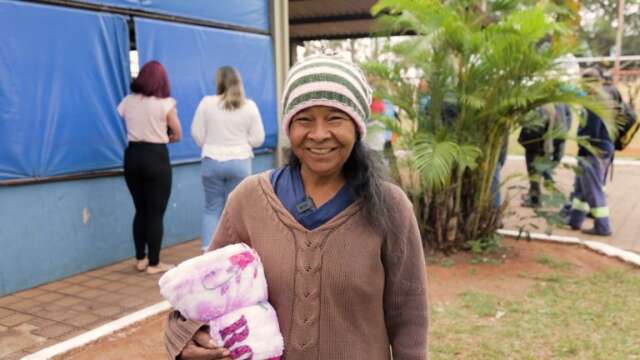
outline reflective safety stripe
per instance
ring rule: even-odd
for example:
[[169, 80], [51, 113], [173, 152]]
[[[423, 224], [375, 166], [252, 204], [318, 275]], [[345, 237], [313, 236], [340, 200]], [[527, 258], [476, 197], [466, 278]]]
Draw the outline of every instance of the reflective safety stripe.
[[595, 208], [591, 209], [591, 213], [594, 217], [595, 218], [605, 218], [609, 217], [609, 208], [607, 207], [598, 207], [600, 208]]
[[587, 213], [589, 212], [590, 208], [588, 204], [588, 203], [582, 201], [576, 198], [574, 198], [572, 202], [572, 209], [581, 211]]

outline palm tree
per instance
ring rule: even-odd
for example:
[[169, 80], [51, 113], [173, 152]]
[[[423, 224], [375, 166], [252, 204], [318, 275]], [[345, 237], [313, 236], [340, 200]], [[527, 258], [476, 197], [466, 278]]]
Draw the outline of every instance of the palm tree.
[[[495, 233], [504, 206], [495, 206], [494, 201], [496, 184], [492, 184], [503, 141], [509, 133], [532, 122], [532, 110], [545, 104], [562, 103], [584, 106], [610, 119], [606, 105], [590, 96], [584, 96], [559, 78], [555, 60], [572, 50], [570, 34], [565, 24], [556, 20], [561, 16], [567, 18], [567, 12], [552, 3], [502, 0], [488, 1], [486, 12], [470, 0], [380, 0], [372, 9], [383, 29], [395, 32], [402, 31], [414, 35], [391, 48], [397, 59], [393, 64], [374, 62], [365, 65], [365, 70], [376, 78], [376, 92], [379, 97], [391, 99], [401, 111], [401, 123], [385, 120], [400, 135], [395, 147], [405, 149], [408, 155], [400, 167], [401, 182], [413, 202], [426, 246], [429, 250], [449, 252], [468, 247], [470, 241], [489, 241]], [[429, 84], [428, 97], [423, 98], [417, 81], [408, 76], [412, 71]]]

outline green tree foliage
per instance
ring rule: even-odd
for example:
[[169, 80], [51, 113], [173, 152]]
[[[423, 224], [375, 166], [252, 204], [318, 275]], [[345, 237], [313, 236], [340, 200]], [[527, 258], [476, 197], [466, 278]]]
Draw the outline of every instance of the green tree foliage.
[[[581, 0], [583, 19], [583, 25], [580, 30], [579, 36], [588, 55], [599, 56], [605, 56], [610, 55], [611, 51], [615, 44], [617, 28], [618, 8], [619, 2], [616, 0]], [[625, 28], [622, 51], [622, 55], [636, 55], [640, 54], [640, 16], [638, 12], [640, 11], [640, 1], [636, 0], [626, 0], [625, 5], [624, 18]]]
[[[403, 122], [386, 121], [399, 135], [397, 148], [404, 149], [407, 156], [398, 160], [399, 168], [396, 172], [412, 201], [428, 250], [449, 252], [468, 247], [469, 242], [491, 239], [498, 225], [503, 207], [495, 207], [492, 180], [504, 138], [511, 132], [532, 121], [528, 113], [539, 106], [556, 102], [586, 106], [608, 118], [607, 106], [588, 96], [581, 96], [575, 88], [560, 80], [554, 60], [572, 50], [563, 40], [570, 31], [557, 21], [558, 14], [567, 15], [562, 9], [550, 3], [502, 0], [488, 1], [488, 11], [482, 11], [475, 1], [465, 0], [442, 1], [434, 0], [380, 0], [372, 9], [373, 14], [379, 16], [381, 27], [390, 32], [404, 31], [414, 35], [391, 48], [397, 59], [391, 65], [374, 61], [365, 65], [365, 70], [376, 79], [375, 90], [379, 97], [391, 99], [400, 109]], [[417, 80], [408, 77], [413, 71], [429, 83], [428, 110], [422, 111]]]

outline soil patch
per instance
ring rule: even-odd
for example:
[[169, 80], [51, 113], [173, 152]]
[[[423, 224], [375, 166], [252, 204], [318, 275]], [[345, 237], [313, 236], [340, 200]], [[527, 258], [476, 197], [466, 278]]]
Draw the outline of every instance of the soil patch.
[[138, 359], [167, 359], [163, 341], [163, 335], [167, 313], [165, 312], [136, 323], [109, 336], [102, 338], [91, 344], [54, 358], [57, 360], [67, 359], [80, 360], [92, 360], [96, 359], [107, 360]]
[[605, 257], [585, 248], [578, 246], [522, 240], [504, 239], [502, 242], [503, 248], [493, 254], [485, 255], [474, 255], [466, 252], [458, 253], [446, 258], [430, 258], [428, 266], [429, 298], [432, 304], [440, 302], [446, 303], [455, 299], [459, 294], [470, 290], [490, 293], [503, 298], [510, 298], [522, 296], [530, 289], [537, 279], [544, 277], [560, 270], [578, 276], [584, 276], [610, 268], [629, 268], [626, 264], [612, 258]]
[[[506, 298], [515, 298], [525, 295], [536, 281], [559, 271], [568, 276], [580, 277], [613, 268], [630, 268], [616, 259], [608, 258], [581, 247], [523, 240], [506, 239], [502, 241], [503, 249], [486, 256], [477, 256], [467, 253], [458, 253], [446, 258], [430, 258], [428, 263], [429, 300], [432, 306], [438, 303], [447, 303], [455, 300], [459, 294], [469, 291], [479, 291]], [[62, 358], [74, 360], [92, 360], [98, 358], [106, 360], [133, 359], [166, 359], [163, 342], [163, 334], [166, 315], [163, 313], [131, 326], [68, 354], [64, 354]]]

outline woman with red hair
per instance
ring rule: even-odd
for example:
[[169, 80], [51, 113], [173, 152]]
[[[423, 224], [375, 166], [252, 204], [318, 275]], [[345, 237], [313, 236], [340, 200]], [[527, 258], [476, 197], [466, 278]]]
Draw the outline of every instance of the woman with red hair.
[[175, 99], [170, 97], [170, 86], [167, 74], [163, 66], [158, 61], [150, 61], [143, 66], [138, 76], [131, 84], [132, 93], [123, 99], [117, 109], [119, 113], [124, 119], [127, 131], [128, 146], [125, 151], [124, 160], [124, 171], [126, 183], [134, 202], [135, 212], [133, 223], [133, 235], [137, 261], [136, 268], [140, 271], [145, 271], [151, 275], [169, 270], [173, 265], [161, 263], [159, 257], [163, 233], [163, 218], [171, 191], [172, 173], [167, 144], [181, 140], [181, 128], [177, 113]]

